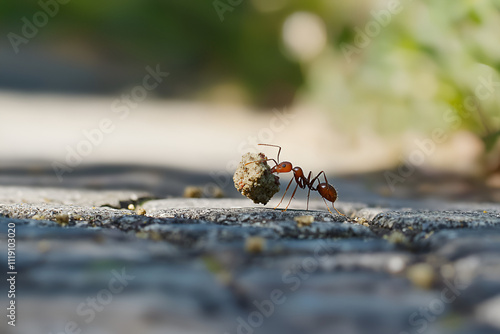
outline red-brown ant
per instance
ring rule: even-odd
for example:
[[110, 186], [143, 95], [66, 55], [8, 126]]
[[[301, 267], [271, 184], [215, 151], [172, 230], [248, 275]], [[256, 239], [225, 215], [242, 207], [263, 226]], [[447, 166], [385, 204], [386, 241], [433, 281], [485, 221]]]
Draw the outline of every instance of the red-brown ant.
[[[279, 156], [281, 151], [281, 147], [277, 145], [265, 144], [257, 144], [259, 145], [275, 147], [279, 148], [277, 156], [277, 160], [271, 159], [266, 159], [266, 161], [272, 161], [276, 164], [271, 169], [271, 173], [284, 173], [293, 172], [294, 176], [290, 181], [283, 196], [278, 204], [274, 209], [276, 209], [282, 202], [293, 180], [295, 180], [297, 184], [287, 205], [283, 211], [287, 210], [293, 198], [298, 187], [303, 189], [308, 188], [307, 205], [306, 210], [308, 210], [309, 199], [311, 190], [318, 191], [325, 203], [329, 212], [333, 215], [326, 201], [331, 202], [333, 207], [338, 214], [345, 216], [345, 215], [341, 213], [333, 206], [337, 198], [337, 193], [334, 187], [328, 183], [325, 172], [323, 171], [319, 172], [315, 177], [311, 179], [312, 173], [310, 170], [307, 179], [304, 175], [302, 168], [297, 166], [293, 167], [291, 163], [286, 161], [279, 162]], [[322, 173], [326, 182], [320, 182], [319, 178]], [[314, 186], [315, 181], [318, 181], [318, 186]]]

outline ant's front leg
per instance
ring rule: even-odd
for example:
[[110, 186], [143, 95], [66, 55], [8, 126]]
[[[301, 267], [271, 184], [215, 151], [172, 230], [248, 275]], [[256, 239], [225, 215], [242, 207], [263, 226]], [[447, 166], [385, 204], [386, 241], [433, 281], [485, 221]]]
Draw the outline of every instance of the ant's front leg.
[[298, 182], [296, 186], [297, 187], [295, 187], [291, 197], [289, 201], [289, 202], [284, 210], [282, 210], [283, 212], [287, 211], [288, 208], [292, 200], [299, 185]]
[[294, 179], [295, 178], [292, 178], [289, 183], [280, 201], [276, 207], [273, 208], [276, 209], [277, 209], [282, 202], [291, 184]]

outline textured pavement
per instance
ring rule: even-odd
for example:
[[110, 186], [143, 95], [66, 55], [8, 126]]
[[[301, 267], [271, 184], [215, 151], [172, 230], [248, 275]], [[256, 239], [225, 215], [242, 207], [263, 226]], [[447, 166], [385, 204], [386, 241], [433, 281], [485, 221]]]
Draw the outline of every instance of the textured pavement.
[[[16, 223], [18, 286], [18, 326], [12, 328], [4, 321], [0, 323], [1, 333], [62, 333], [70, 321], [74, 321], [83, 333], [392, 333], [500, 333], [500, 205], [414, 201], [356, 202], [337, 202], [336, 207], [348, 216], [330, 215], [321, 200], [312, 200], [309, 211], [294, 209], [283, 212], [242, 199], [154, 199], [148, 192], [67, 190], [23, 187], [0, 187], [0, 219], [2, 247], [6, 248], [6, 225]], [[101, 291], [111, 288], [110, 282], [120, 271], [131, 277], [122, 290], [109, 296]], [[313, 222], [299, 223], [300, 216], [313, 216]], [[95, 310], [87, 304], [93, 297], [97, 302]], [[8, 286], [3, 280], [0, 287], [5, 292]]]

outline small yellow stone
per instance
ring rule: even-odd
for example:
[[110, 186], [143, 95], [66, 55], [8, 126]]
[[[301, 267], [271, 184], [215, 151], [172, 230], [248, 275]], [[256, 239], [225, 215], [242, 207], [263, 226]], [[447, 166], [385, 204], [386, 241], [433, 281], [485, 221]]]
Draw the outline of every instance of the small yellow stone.
[[430, 264], [424, 263], [420, 263], [412, 266], [408, 268], [407, 272], [407, 276], [410, 281], [415, 285], [421, 288], [426, 289], [430, 289], [435, 280], [435, 275], [434, 268]]
[[42, 240], [40, 241], [39, 241], [37, 246], [40, 253], [45, 253], [49, 251], [51, 247], [50, 242], [46, 240]]
[[133, 204], [129, 204], [128, 206], [128, 210], [135, 210], [135, 205]]
[[260, 237], [248, 237], [245, 242], [245, 251], [249, 253], [254, 254], [262, 253], [262, 252], [266, 247], [266, 241], [264, 238]]
[[225, 194], [223, 190], [219, 187], [215, 187], [213, 190], [212, 195], [214, 198], [224, 198], [225, 196]]
[[57, 214], [55, 217], [56, 222], [59, 224], [63, 226], [66, 226], [69, 222], [69, 216], [68, 214], [60, 213], [62, 214]]
[[228, 285], [234, 280], [232, 275], [230, 272], [226, 271], [223, 271], [216, 274], [216, 277], [219, 282], [224, 285]]
[[140, 215], [144, 215], [146, 214], [146, 210], [143, 208], [138, 208], [136, 211], [137, 214]]
[[182, 195], [186, 198], [201, 198], [203, 193], [202, 188], [195, 186], [187, 186], [184, 190], [184, 194]]
[[355, 222], [361, 225], [369, 227], [370, 226], [369, 224], [369, 220], [365, 218], [361, 217], [357, 217], [354, 219], [354, 223]]
[[397, 244], [408, 244], [408, 240], [404, 234], [402, 232], [398, 231], [394, 231], [389, 235], [384, 235], [383, 238], [392, 243]]
[[294, 219], [297, 223], [298, 227], [310, 226], [314, 221], [314, 216], [308, 215], [304, 215], [302, 216], [298, 216], [294, 217]]
[[143, 231], [140, 231], [136, 233], [136, 237], [143, 239], [147, 239], [149, 236], [149, 234], [148, 233]]

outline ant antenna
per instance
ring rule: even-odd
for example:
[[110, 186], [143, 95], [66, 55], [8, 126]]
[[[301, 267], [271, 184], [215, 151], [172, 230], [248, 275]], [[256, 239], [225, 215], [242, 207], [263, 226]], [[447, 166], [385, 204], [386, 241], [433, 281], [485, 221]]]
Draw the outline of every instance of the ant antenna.
[[278, 164], [280, 160], [279, 161], [279, 156], [281, 151], [281, 147], [277, 145], [267, 144], [257, 144], [259, 145], [266, 146], [275, 147], [279, 148], [277, 156], [277, 161], [278, 161], [277, 165]]

